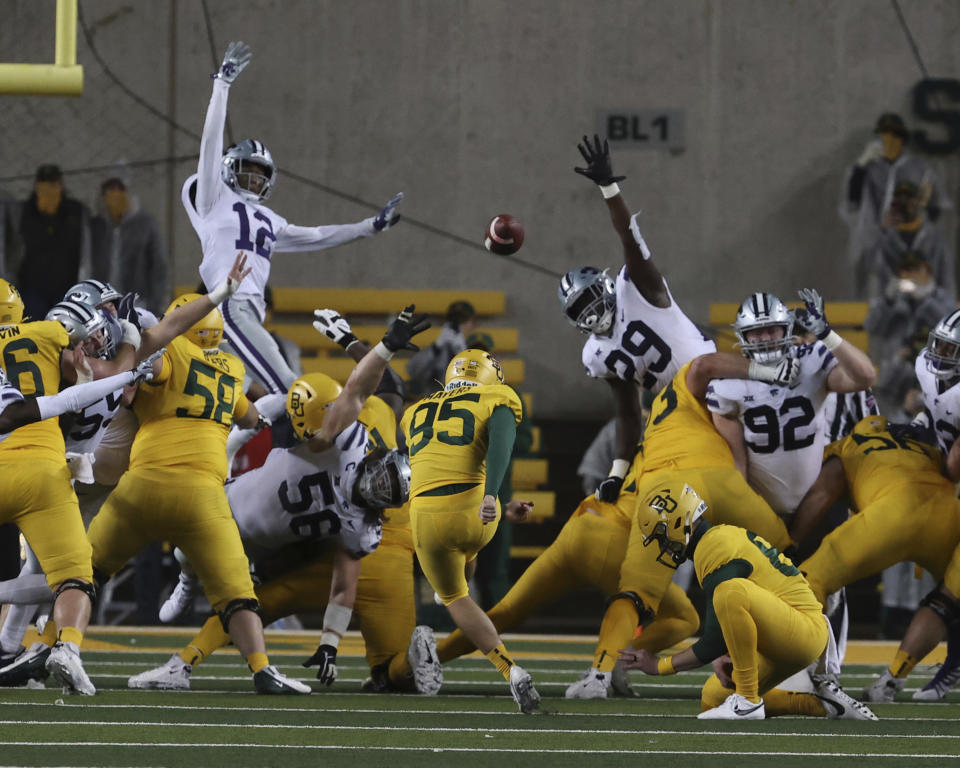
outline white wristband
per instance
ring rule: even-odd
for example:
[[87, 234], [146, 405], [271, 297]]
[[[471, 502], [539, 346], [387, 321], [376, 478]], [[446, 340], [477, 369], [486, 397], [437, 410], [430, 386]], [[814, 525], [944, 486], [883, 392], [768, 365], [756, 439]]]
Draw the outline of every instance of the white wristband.
[[230, 297], [231, 293], [229, 287], [229, 278], [207, 293], [208, 298], [213, 302], [214, 306], [219, 306], [222, 302]]
[[132, 345], [135, 349], [139, 349], [141, 341], [140, 332], [132, 322], [122, 318], [118, 321], [122, 329], [123, 333], [121, 342]]
[[323, 620], [323, 631], [321, 637], [321, 644], [326, 644], [338, 647], [339, 640], [347, 631], [352, 614], [352, 609], [330, 601], [327, 606]]
[[379, 342], [372, 350], [385, 361], [390, 362], [393, 358], [395, 353], [389, 350], [383, 343], [384, 342]]
[[832, 330], [821, 341], [827, 348], [831, 352], [843, 343], [844, 339], [839, 334]]
[[599, 185], [599, 188], [604, 198], [605, 199], [609, 199], [620, 194], [620, 189], [617, 183], [614, 182], [608, 185]]
[[630, 467], [630, 462], [620, 458], [614, 460], [610, 471], [608, 477], [616, 476], [621, 479], [625, 477]]
[[749, 364], [748, 373], [748, 377], [753, 380], [772, 382], [776, 380], [776, 370], [773, 366], [764, 365], [752, 359]]

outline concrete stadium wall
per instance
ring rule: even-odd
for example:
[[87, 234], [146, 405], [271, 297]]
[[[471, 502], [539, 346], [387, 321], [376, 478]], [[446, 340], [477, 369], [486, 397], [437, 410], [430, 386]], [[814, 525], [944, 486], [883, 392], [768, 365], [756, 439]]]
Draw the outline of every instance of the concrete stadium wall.
[[[373, 206], [404, 190], [403, 214], [456, 237], [405, 224], [385, 235], [319, 254], [276, 255], [272, 271], [275, 285], [421, 287], [505, 290], [510, 322], [521, 329], [520, 348], [538, 415], [600, 418], [612, 411], [605, 385], [585, 379], [578, 359], [582, 337], [559, 316], [554, 278], [504, 262], [457, 241], [457, 236], [477, 243], [490, 216], [509, 211], [526, 223], [526, 244], [518, 256], [557, 273], [582, 264], [617, 266], [622, 255], [598, 191], [573, 172], [578, 137], [598, 129], [598, 113], [618, 109], [679, 109], [685, 114], [685, 151], [621, 149], [613, 156], [630, 206], [643, 209], [643, 231], [676, 297], [694, 321], [705, 322], [710, 301], [737, 301], [752, 290], [773, 290], [788, 299], [801, 286], [814, 285], [832, 300], [854, 293], [846, 260], [846, 232], [836, 213], [844, 169], [860, 152], [880, 111], [899, 110], [914, 128], [909, 93], [921, 76], [891, 3], [874, 0], [595, 0], [592, 4], [567, 0], [208, 0], [218, 57], [231, 38], [249, 42], [255, 57], [232, 90], [229, 115], [235, 137], [254, 136], [268, 144], [280, 166]], [[103, 171], [84, 168], [195, 154], [199, 143], [138, 104], [107, 75], [82, 36], [77, 49], [86, 74], [85, 94], [79, 100], [0, 97], [4, 142], [1, 190], [22, 197], [39, 162], [61, 162], [73, 193], [91, 203]], [[180, 125], [200, 133], [214, 66], [200, 2], [80, 0], [85, 22], [107, 67], [135, 94]], [[187, 161], [133, 168], [135, 190], [170, 232], [177, 283], [196, 280], [199, 246], [179, 205], [179, 186], [192, 167]], [[960, 77], [960, 4], [950, 0], [905, 0], [900, 3], [931, 76]], [[282, 175], [270, 205], [298, 224], [349, 222], [370, 215], [372, 209]], [[7, 0], [11, 10], [0, 32], [4, 60], [51, 60], [53, 1]], [[956, 156], [935, 160], [953, 198], [960, 173]]]

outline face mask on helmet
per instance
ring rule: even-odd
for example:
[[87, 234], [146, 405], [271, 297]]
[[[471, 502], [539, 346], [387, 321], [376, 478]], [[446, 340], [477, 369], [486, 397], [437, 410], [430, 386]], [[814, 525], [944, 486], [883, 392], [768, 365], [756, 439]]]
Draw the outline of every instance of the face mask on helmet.
[[563, 311], [568, 321], [582, 332], [602, 335], [608, 333], [615, 317], [616, 309], [615, 283], [606, 273], [593, 267], [585, 267], [567, 273], [561, 278], [558, 290], [558, 297], [563, 307]]
[[783, 359], [794, 345], [793, 332], [794, 323], [793, 314], [780, 299], [770, 293], [755, 293], [746, 299], [739, 308], [733, 328], [744, 356], [763, 364], [773, 364]]
[[336, 400], [342, 390], [341, 386], [329, 376], [321, 373], [312, 373], [301, 377], [292, 384], [287, 395], [286, 409], [291, 421], [293, 429], [298, 438], [302, 440], [310, 439], [321, 427], [327, 410]]
[[929, 335], [927, 345], [924, 350], [924, 358], [927, 369], [939, 379], [946, 380], [952, 380], [960, 377], [960, 310], [956, 310], [940, 320]]
[[396, 451], [378, 447], [365, 456], [359, 467], [356, 485], [356, 492], [367, 509], [382, 509], [402, 506], [409, 498], [411, 472], [408, 457]]
[[24, 310], [24, 305], [19, 293], [15, 286], [4, 279], [0, 278], [0, 326], [18, 324], [22, 322]]
[[100, 350], [106, 345], [107, 340], [103, 332], [107, 323], [106, 317], [100, 311], [85, 303], [78, 301], [68, 300], [57, 303], [47, 314], [45, 319], [49, 321], [57, 321], [64, 327], [68, 335], [70, 349], [75, 348], [78, 344], [83, 346], [84, 353], [92, 357], [99, 357]]
[[[186, 331], [183, 335], [199, 347], [206, 349], [218, 348], [223, 338], [223, 317], [218, 308], [214, 307], [210, 312]], [[177, 297], [167, 308], [166, 314], [177, 310], [184, 305], [200, 298], [201, 294], [189, 293]]]
[[270, 151], [258, 140], [246, 139], [227, 148], [222, 159], [221, 176], [224, 182], [234, 191], [249, 202], [260, 202], [269, 198], [278, 175]]
[[660, 489], [650, 494], [642, 505], [640, 528], [644, 537], [644, 545], [649, 546], [655, 544], [659, 547], [658, 562], [675, 569], [687, 559], [689, 544], [692, 532], [697, 523], [707, 510], [707, 505], [690, 486], [685, 485], [679, 494], [669, 487]]
[[445, 390], [450, 390], [462, 386], [473, 386], [503, 383], [504, 379], [501, 366], [498, 360], [488, 352], [477, 349], [468, 349], [457, 354], [447, 367], [445, 378]]

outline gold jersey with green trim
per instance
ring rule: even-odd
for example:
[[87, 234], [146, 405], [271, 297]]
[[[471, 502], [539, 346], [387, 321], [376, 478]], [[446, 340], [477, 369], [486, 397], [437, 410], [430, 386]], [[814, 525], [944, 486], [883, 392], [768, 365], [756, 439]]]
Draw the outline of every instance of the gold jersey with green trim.
[[694, 550], [693, 559], [698, 580], [702, 585], [709, 576], [724, 566], [738, 561], [747, 563], [751, 569], [748, 579], [778, 597], [791, 606], [800, 610], [821, 611], [821, 606], [805, 578], [791, 560], [758, 535], [737, 526], [725, 525], [716, 525], [710, 527], [701, 537]]
[[401, 421], [401, 429], [407, 444], [411, 465], [411, 499], [419, 494], [446, 485], [485, 482], [485, 462], [488, 440], [487, 422], [497, 407], [506, 406], [512, 411], [516, 424], [522, 419], [522, 406], [519, 396], [511, 387], [500, 384], [457, 387], [448, 391], [440, 391], [426, 397], [407, 409]]
[[237, 357], [217, 349], [203, 349], [180, 335], [168, 345], [163, 356], [163, 366], [159, 377], [140, 386], [133, 408], [141, 424], [131, 449], [130, 470], [144, 467], [189, 469], [193, 473], [208, 473], [223, 483], [227, 477], [226, 439], [235, 417], [241, 417], [248, 411], [249, 403], [242, 391], [245, 367]]
[[926, 498], [935, 493], [945, 491], [953, 495], [953, 484], [941, 474], [942, 454], [936, 446], [916, 439], [905, 425], [890, 424], [884, 416], [872, 415], [861, 419], [847, 437], [828, 446], [826, 456], [836, 456], [841, 459], [856, 510], [861, 510], [886, 495], [908, 489], [917, 489], [918, 498]]
[[646, 426], [643, 441], [643, 472], [648, 473], [664, 469], [687, 469], [718, 466], [734, 467], [733, 456], [725, 439], [715, 430], [711, 416], [705, 404], [691, 393], [685, 381], [692, 362], [686, 363], [654, 399]]
[[[68, 334], [62, 325], [55, 321], [38, 321], [0, 327], [0, 361], [9, 381], [26, 397], [34, 397], [58, 394], [61, 382], [61, 353], [69, 344]], [[59, 461], [64, 461], [65, 444], [57, 419], [49, 419], [30, 424], [15, 430], [0, 445], [0, 458], [43, 458]]]
[[[396, 416], [393, 409], [380, 397], [373, 395], [367, 399], [358, 417], [358, 421], [366, 428], [368, 435], [368, 452], [377, 447], [383, 447], [392, 450], [397, 448], [397, 427]], [[405, 529], [409, 537], [409, 501], [399, 508], [390, 508], [385, 511], [385, 517], [383, 521], [383, 533], [386, 538], [389, 532], [396, 529]]]

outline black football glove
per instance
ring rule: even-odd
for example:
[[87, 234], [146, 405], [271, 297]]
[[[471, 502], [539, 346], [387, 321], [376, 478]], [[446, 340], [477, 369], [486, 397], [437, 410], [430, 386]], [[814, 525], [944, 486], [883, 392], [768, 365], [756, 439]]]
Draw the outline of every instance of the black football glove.
[[136, 301], [140, 298], [138, 293], [131, 292], [124, 295], [116, 305], [118, 319], [124, 319], [130, 322], [136, 327], [138, 331], [142, 331], [139, 315], [136, 310]]
[[301, 664], [305, 667], [319, 666], [316, 677], [322, 683], [328, 686], [332, 685], [337, 676], [337, 668], [336, 664], [337, 652], [336, 648], [327, 644], [321, 644], [311, 657]]
[[419, 347], [411, 343], [411, 338], [429, 328], [431, 324], [426, 314], [414, 315], [415, 305], [411, 304], [404, 308], [398, 316], [390, 325], [387, 332], [382, 339], [382, 343], [389, 351], [394, 353], [404, 349], [415, 351], [419, 350]]
[[600, 483], [595, 492], [595, 497], [599, 500], [608, 503], [615, 503], [620, 494], [624, 482], [624, 478], [612, 475], [606, 478]]
[[599, 136], [595, 134], [593, 147], [588, 137], [583, 136], [583, 142], [577, 145], [581, 155], [587, 164], [586, 168], [574, 167], [575, 172], [587, 177], [600, 186], [606, 186], [624, 180], [626, 176], [614, 176], [612, 169], [607, 139], [601, 143]]

